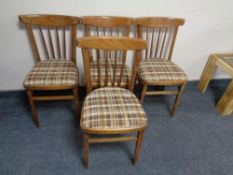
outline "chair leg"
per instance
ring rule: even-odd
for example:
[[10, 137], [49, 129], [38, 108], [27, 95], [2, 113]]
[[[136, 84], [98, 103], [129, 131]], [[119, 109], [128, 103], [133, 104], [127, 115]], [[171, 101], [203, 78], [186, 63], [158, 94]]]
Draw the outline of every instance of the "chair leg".
[[78, 109], [80, 109], [79, 97], [78, 92], [78, 87], [74, 88], [73, 87], [73, 91], [74, 99], [75, 107]]
[[184, 83], [178, 86], [178, 94], [176, 95], [175, 102], [174, 102], [171, 114], [171, 116], [175, 116], [177, 109], [177, 108], [179, 104], [180, 98], [185, 87], [185, 83]]
[[142, 103], [144, 100], [145, 94], [147, 90], [147, 84], [143, 84], [143, 89], [142, 89], [140, 102]]
[[144, 130], [140, 131], [138, 133], [136, 144], [135, 152], [133, 162], [133, 164], [136, 164], [138, 160], [139, 155], [141, 148], [143, 138], [144, 132]]
[[84, 164], [85, 168], [88, 168], [88, 157], [89, 147], [89, 143], [88, 138], [89, 140], [89, 135], [85, 133], [83, 135], [84, 149]]
[[32, 90], [26, 90], [29, 101], [30, 106], [32, 114], [33, 120], [37, 127], [40, 127], [40, 125], [37, 112], [33, 98], [33, 94]]

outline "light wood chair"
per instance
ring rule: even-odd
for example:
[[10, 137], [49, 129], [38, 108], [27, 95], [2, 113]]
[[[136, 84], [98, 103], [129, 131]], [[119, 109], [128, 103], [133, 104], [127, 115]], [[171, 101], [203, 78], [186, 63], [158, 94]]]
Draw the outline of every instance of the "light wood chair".
[[[140, 63], [138, 75], [143, 85], [143, 88], [141, 96], [141, 102], [143, 102], [145, 95], [176, 95], [175, 101], [172, 110], [171, 115], [174, 116], [176, 112], [182, 92], [184, 89], [187, 79], [187, 77], [183, 70], [171, 60], [174, 46], [179, 26], [184, 24], [184, 19], [175, 18], [157, 17], [142, 17], [136, 19], [138, 38], [145, 39], [148, 41], [148, 47], [143, 54], [143, 59], [141, 63]], [[178, 87], [178, 91], [164, 90], [164, 85], [175, 85]], [[148, 86], [159, 86], [161, 90], [153, 91], [148, 91]]]
[[[94, 143], [117, 142], [132, 140], [136, 140], [136, 146], [133, 163], [137, 163], [138, 158], [141, 147], [144, 130], [147, 125], [147, 118], [143, 109], [136, 96], [132, 93], [140, 59], [140, 53], [142, 49], [146, 48], [146, 41], [138, 39], [132, 39], [124, 37], [85, 37], [78, 40], [78, 42], [82, 50], [84, 65], [85, 77], [87, 85], [88, 94], [84, 101], [81, 116], [81, 128], [84, 133], [83, 135], [84, 143], [84, 163], [85, 167], [88, 167], [88, 156], [89, 144]], [[95, 53], [101, 50], [104, 54], [104, 58], [111, 55], [114, 62], [113, 66], [108, 61], [104, 62], [105, 68], [103, 72], [100, 63], [99, 58], [97, 58], [97, 67], [98, 73], [97, 77], [99, 82], [101, 82], [99, 88], [94, 90], [92, 71], [92, 64], [90, 58], [92, 56], [91, 52]], [[129, 50], [133, 50], [135, 52], [132, 63], [132, 67], [130, 75], [128, 90], [120, 87], [124, 76], [124, 66], [126, 63], [126, 59], [130, 59], [129, 57], [125, 57], [123, 53]], [[90, 137], [91, 134], [107, 135], [122, 134], [132, 133], [130, 132], [138, 132], [137, 137], [133, 136], [124, 136], [101, 138]], [[120, 75], [116, 73], [120, 71]]]
[[[111, 16], [83, 16], [82, 18], [81, 16], [81, 21], [84, 26], [84, 35], [85, 37], [90, 36], [105, 36], [124, 37], [129, 37], [130, 35], [131, 28], [134, 23], [134, 18], [127, 17]], [[93, 53], [90, 57], [90, 59], [92, 63], [92, 67], [97, 67], [97, 57], [99, 57], [99, 61], [101, 66], [104, 67], [105, 61], [104, 54], [100, 51], [97, 52], [99, 53]], [[98, 81], [96, 81], [97, 69], [95, 69], [95, 74], [93, 71], [93, 86], [98, 87], [100, 86]], [[125, 65], [124, 69], [125, 75], [124, 79], [125, 78], [129, 77], [129, 73], [130, 71], [129, 66]], [[107, 57], [108, 61], [109, 64], [110, 62], [110, 68], [114, 64], [114, 60], [109, 57]], [[127, 85], [126, 81], [123, 81], [122, 86], [126, 87]], [[104, 71], [104, 68], [102, 68], [102, 71]]]
[[[20, 21], [25, 24], [27, 32], [34, 56], [35, 61], [35, 65], [28, 74], [27, 74], [23, 84], [26, 90], [28, 97], [32, 113], [33, 119], [37, 127], [41, 126], [40, 125], [34, 101], [62, 100], [74, 100], [77, 108], [79, 107], [78, 92], [78, 76], [79, 76], [76, 64], [76, 39], [77, 25], [80, 20], [76, 17], [57, 15], [22, 15], [18, 17]], [[66, 90], [68, 89], [72, 90], [72, 95], [55, 95], [39, 96], [32, 93], [37, 90], [41, 91]]]

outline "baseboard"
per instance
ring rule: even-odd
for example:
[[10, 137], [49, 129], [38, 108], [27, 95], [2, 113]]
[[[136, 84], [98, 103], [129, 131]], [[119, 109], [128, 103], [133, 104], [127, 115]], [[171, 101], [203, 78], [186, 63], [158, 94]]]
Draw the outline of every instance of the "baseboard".
[[[26, 95], [26, 94], [25, 90], [4, 90], [0, 91], [0, 98], [3, 97], [14, 97], [18, 96], [21, 97], [19, 96], [25, 97]], [[210, 81], [209, 86], [227, 86], [232, 79], [215, 79]], [[187, 86], [186, 84], [186, 88], [197, 88], [199, 82], [198, 80], [194, 80], [192, 81], [188, 81]], [[85, 88], [84, 86], [80, 86], [80, 93], [85, 92]], [[137, 87], [136, 88], [137, 90]]]
[[[209, 86], [227, 86], [232, 79], [214, 79], [210, 80], [208, 87]], [[186, 88], [193, 88], [198, 86], [199, 80], [191, 80], [193, 81], [188, 81], [187, 86], [186, 84]]]

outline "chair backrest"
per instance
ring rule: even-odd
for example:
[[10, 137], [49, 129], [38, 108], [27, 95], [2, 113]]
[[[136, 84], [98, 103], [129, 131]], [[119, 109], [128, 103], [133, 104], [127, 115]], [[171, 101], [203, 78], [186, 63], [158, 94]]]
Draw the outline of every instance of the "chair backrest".
[[84, 35], [87, 36], [124, 36], [128, 37], [130, 33], [130, 28], [134, 23], [134, 18], [127, 17], [109, 16], [85, 16], [81, 18], [82, 24], [84, 24], [85, 30]]
[[[78, 39], [79, 44], [82, 49], [85, 76], [87, 87], [88, 93], [93, 89], [91, 72], [90, 70], [92, 65], [90, 59], [92, 55], [92, 51], [98, 54], [101, 50], [103, 54], [104, 52], [104, 57], [111, 57], [114, 61], [114, 63], [109, 64], [108, 59], [105, 59], [105, 62], [100, 63], [98, 56], [97, 61], [98, 77], [99, 87], [112, 86], [121, 87], [121, 83], [124, 75], [124, 70], [126, 62], [126, 59], [130, 59], [129, 57], [125, 57], [126, 52], [133, 49], [134, 54], [132, 62], [131, 71], [129, 79], [128, 87], [127, 88], [132, 91], [134, 87], [134, 84], [139, 64], [141, 60], [141, 51], [147, 47], [147, 44], [145, 40], [128, 38], [129, 37], [108, 37], [86, 37]], [[103, 63], [104, 65], [104, 71], [105, 69], [104, 78], [101, 74], [101, 67], [103, 70]], [[111, 68], [112, 76], [109, 75], [109, 71]], [[105, 83], [101, 83], [103, 78], [104, 82]]]
[[34, 55], [36, 63], [42, 60], [47, 59], [53, 60], [54, 59], [68, 59], [72, 61], [76, 64], [76, 41], [77, 25], [80, 21], [80, 19], [76, 17], [59, 15], [20, 15], [19, 18], [20, 21], [25, 24]]
[[146, 39], [148, 42], [148, 47], [143, 54], [143, 59], [152, 58], [164, 58], [170, 60], [171, 60], [173, 50], [179, 26], [184, 24], [184, 19], [178, 18], [156, 17], [142, 17], [136, 19], [137, 31], [138, 38]]

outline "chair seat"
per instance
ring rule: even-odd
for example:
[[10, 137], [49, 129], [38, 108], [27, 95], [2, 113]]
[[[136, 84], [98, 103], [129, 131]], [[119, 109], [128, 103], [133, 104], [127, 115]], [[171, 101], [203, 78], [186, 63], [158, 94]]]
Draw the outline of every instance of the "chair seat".
[[[115, 83], [113, 86], [117, 86], [117, 83], [120, 78], [121, 70], [121, 64], [116, 64], [116, 69], [115, 69], [114, 68], [115, 64], [111, 61], [109, 61], [108, 76], [109, 80], [108, 81], [108, 86], [112, 86], [112, 84], [113, 80]], [[92, 81], [92, 85], [94, 86], [98, 86], [99, 84], [98, 66], [96, 62], [93, 62], [91, 65], [90, 72]], [[129, 82], [130, 73], [130, 69], [126, 64], [124, 67], [123, 76], [121, 82], [121, 87], [125, 87], [127, 86]], [[106, 70], [106, 66], [104, 62], [105, 61], [101, 62], [100, 63], [100, 67], [101, 73], [100, 71], [101, 77], [101, 85], [103, 85], [105, 84]], [[115, 70], [115, 80], [114, 79], [114, 70]]]
[[36, 64], [32, 69], [26, 76], [26, 77], [24, 81], [24, 86], [27, 87], [35, 87], [54, 86], [74, 86], [78, 84], [78, 71], [76, 65], [72, 62], [68, 60], [62, 59], [58, 60], [48, 60], [42, 61]]
[[106, 87], [104, 88], [100, 88], [93, 91], [87, 96], [84, 102], [82, 110], [81, 125], [83, 129], [106, 130], [118, 130], [144, 128], [147, 124], [147, 118], [145, 113], [141, 105], [135, 95], [128, 90], [122, 88], [114, 87]]
[[174, 63], [165, 59], [157, 58], [153, 58], [149, 59], [146, 59], [141, 62], [139, 68], [139, 75], [141, 79], [145, 82], [150, 83], [158, 82], [159, 81], [186, 81], [187, 79], [187, 77], [183, 70], [178, 66]]

